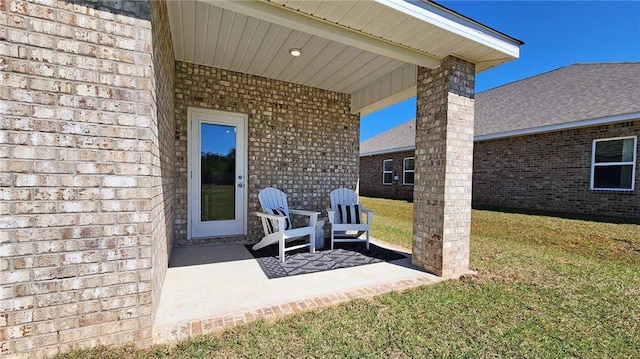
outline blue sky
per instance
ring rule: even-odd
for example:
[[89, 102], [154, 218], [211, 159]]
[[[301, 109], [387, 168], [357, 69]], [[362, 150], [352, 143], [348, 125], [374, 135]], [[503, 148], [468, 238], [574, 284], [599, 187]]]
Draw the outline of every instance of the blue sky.
[[[520, 58], [492, 69], [479, 73], [476, 78], [476, 93], [505, 84], [576, 63], [640, 61], [640, 1], [476, 1], [438, 1], [442, 5], [495, 29], [525, 42], [520, 49]], [[415, 117], [415, 97], [399, 104], [361, 118], [361, 139], [362, 141]]]

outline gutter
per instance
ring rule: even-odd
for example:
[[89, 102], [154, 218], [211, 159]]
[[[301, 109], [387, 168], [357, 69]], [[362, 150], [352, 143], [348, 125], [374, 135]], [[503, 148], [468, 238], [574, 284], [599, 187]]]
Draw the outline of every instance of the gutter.
[[594, 126], [634, 120], [640, 120], [640, 112], [636, 112], [626, 114], [602, 117], [591, 119], [565, 123], [542, 126], [532, 128], [515, 130], [483, 135], [474, 136], [474, 141], [481, 141], [512, 137], [536, 134], [550, 132]]

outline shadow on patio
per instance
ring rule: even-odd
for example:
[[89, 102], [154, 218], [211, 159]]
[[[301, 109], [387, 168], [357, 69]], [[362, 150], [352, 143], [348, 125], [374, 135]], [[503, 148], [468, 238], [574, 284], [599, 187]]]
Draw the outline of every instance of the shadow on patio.
[[443, 279], [411, 266], [410, 254], [379, 241], [371, 240], [377, 245], [398, 251], [408, 257], [398, 260], [273, 279], [268, 279], [258, 262], [242, 244], [208, 245], [174, 248], [162, 290], [160, 305], [153, 328], [153, 341], [157, 344], [183, 339], [191, 336], [215, 331], [260, 319], [273, 319], [301, 311], [328, 306], [353, 299], [370, 297], [384, 293], [438, 282]]

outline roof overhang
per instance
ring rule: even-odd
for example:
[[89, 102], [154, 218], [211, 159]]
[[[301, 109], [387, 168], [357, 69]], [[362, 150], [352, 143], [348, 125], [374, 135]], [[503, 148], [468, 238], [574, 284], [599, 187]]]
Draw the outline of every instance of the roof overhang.
[[371, 156], [383, 154], [388, 154], [407, 151], [415, 150], [415, 146], [406, 146], [404, 147], [400, 147], [391, 149], [387, 149], [375, 151], [366, 152], [360, 153], [359, 157], [370, 156]]
[[[443, 58], [452, 55], [474, 63], [478, 72], [517, 58], [521, 42], [434, 3], [412, 0], [328, 1], [262, 0], [254, 1], [200, 0], [196, 1], [168, 1], [168, 8], [176, 59], [345, 93], [352, 94], [352, 113], [369, 112], [415, 95], [415, 70], [417, 66], [437, 68]], [[302, 48], [302, 56], [294, 58], [289, 53], [290, 48]]]
[[640, 112], [634, 112], [636, 113], [631, 113], [583, 120], [565, 123], [556, 124], [516, 130], [475, 136], [473, 141], [482, 141], [513, 137], [537, 134], [558, 131], [576, 129], [586, 127], [604, 125], [629, 121], [640, 120]]

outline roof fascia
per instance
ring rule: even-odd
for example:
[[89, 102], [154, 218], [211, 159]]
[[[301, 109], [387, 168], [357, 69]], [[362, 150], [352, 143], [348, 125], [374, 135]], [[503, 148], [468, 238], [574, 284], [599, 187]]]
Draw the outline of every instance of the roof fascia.
[[477, 22], [451, 11], [447, 11], [442, 7], [438, 5], [419, 0], [375, 0], [376, 2], [423, 21], [471, 40], [499, 51], [511, 57], [515, 58], [519, 58], [519, 46], [523, 44], [522, 41], [510, 37]]
[[209, 0], [203, 0], [211, 5], [273, 23], [289, 28], [325, 38], [337, 42], [394, 59], [429, 68], [438, 68], [441, 63], [440, 59], [426, 53], [419, 51], [353, 30], [282, 6], [261, 0], [257, 1]]
[[640, 119], [640, 112], [611, 116], [597, 118], [573, 122], [558, 124], [537, 127], [531, 128], [497, 133], [485, 135], [479, 135], [474, 137], [474, 141], [483, 141], [503, 138], [512, 137], [550, 132], [571, 129], [622, 122]]
[[385, 154], [415, 150], [415, 145], [413, 146], [399, 147], [397, 148], [381, 150], [368, 152], [364, 153], [360, 153], [360, 157], [368, 156], [372, 156], [376, 155]]

